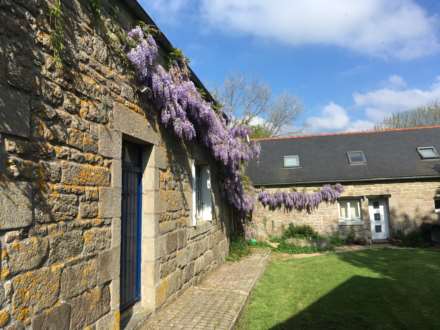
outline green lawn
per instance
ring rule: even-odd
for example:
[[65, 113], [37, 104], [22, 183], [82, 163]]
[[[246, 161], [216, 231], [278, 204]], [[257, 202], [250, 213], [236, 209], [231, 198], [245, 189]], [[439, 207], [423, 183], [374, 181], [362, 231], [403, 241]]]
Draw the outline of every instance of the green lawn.
[[239, 323], [238, 329], [440, 329], [440, 252], [418, 249], [376, 249], [283, 261], [274, 259], [255, 288]]

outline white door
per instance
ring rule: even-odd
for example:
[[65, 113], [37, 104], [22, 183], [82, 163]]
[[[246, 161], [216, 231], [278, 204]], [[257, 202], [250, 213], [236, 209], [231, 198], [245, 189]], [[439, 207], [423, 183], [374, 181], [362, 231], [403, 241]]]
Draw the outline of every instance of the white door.
[[369, 211], [370, 223], [372, 235], [372, 240], [384, 240], [389, 238], [389, 217], [387, 203], [387, 199], [374, 199], [369, 201]]

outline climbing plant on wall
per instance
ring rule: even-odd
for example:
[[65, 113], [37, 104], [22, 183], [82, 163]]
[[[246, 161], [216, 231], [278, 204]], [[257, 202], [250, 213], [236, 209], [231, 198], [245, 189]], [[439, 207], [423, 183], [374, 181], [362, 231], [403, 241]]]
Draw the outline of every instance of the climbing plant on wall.
[[319, 203], [325, 202], [332, 203], [336, 202], [344, 190], [343, 186], [339, 184], [333, 185], [335, 186], [327, 185], [323, 186], [318, 192], [311, 193], [299, 192], [280, 192], [270, 193], [266, 191], [263, 191], [258, 194], [258, 199], [264, 207], [268, 206], [270, 210], [274, 210], [281, 209], [283, 206], [286, 211], [297, 210], [305, 210], [309, 212], [318, 207]]
[[229, 203], [236, 209], [244, 215], [252, 211], [254, 203], [253, 198], [245, 193], [241, 178], [241, 170], [242, 164], [259, 155], [259, 144], [249, 141], [248, 136], [250, 129], [244, 126], [229, 126], [227, 118], [218, 112], [214, 103], [206, 101], [191, 79], [186, 59], [180, 51], [175, 49], [170, 52], [166, 59], [166, 68], [159, 63], [159, 50], [155, 40], [148, 27], [137, 26], [128, 33], [128, 58], [135, 68], [140, 83], [150, 90], [153, 99], [160, 111], [160, 120], [163, 125], [172, 129], [174, 134], [185, 141], [197, 141], [206, 147], [214, 159], [222, 165], [224, 178], [223, 185], [225, 196]]

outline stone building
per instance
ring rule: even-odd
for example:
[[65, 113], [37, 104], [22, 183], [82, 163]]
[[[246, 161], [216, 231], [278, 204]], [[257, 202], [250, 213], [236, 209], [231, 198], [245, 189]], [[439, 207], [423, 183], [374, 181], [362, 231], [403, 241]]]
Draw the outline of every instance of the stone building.
[[[184, 145], [157, 122], [157, 111], [139, 89], [123, 52], [123, 34], [139, 21], [154, 24], [135, 0], [96, 1], [82, 0], [61, 1], [61, 17], [52, 11], [58, 0], [6, 0], [0, 2], [0, 164], [0, 329], [79, 329], [83, 328], [112, 329], [122, 325], [135, 326], [160, 307], [200, 280], [207, 272], [223, 262], [227, 251], [232, 212], [222, 199], [217, 182], [218, 169], [202, 148], [195, 145]], [[62, 30], [61, 65], [54, 55], [58, 28]], [[158, 41], [162, 49], [168, 50], [172, 47], [166, 37], [159, 34]], [[204, 88], [194, 75], [194, 82]]]
[[440, 157], [438, 151], [440, 147], [440, 127], [426, 127], [422, 128], [326, 135], [262, 139], [260, 160], [250, 163], [248, 173], [258, 191], [265, 190], [269, 192], [286, 191], [300, 191], [313, 192], [318, 190], [325, 184], [342, 184], [345, 189], [337, 203], [321, 203], [317, 209], [310, 212], [304, 211], [287, 212], [283, 209], [272, 211], [258, 203], [252, 219], [259, 238], [265, 238], [271, 235], [280, 235], [289, 223], [310, 225], [321, 234], [339, 234], [343, 236], [352, 233], [363, 241], [381, 241], [391, 238], [400, 231], [406, 233], [419, 227], [424, 223], [437, 223], [440, 210]]

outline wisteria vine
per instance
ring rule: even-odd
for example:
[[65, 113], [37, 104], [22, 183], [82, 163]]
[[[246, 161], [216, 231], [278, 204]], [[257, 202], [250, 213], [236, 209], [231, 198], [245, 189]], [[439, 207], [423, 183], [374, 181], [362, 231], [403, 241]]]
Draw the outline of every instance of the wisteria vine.
[[323, 186], [320, 191], [312, 193], [298, 192], [280, 192], [270, 193], [266, 191], [261, 191], [258, 196], [258, 199], [264, 207], [268, 206], [270, 210], [274, 210], [282, 208], [284, 206], [285, 211], [290, 211], [294, 209], [299, 210], [305, 210], [309, 212], [318, 207], [320, 203], [324, 202], [333, 203], [340, 197], [344, 190], [343, 186], [339, 184], [333, 185], [335, 186], [327, 185]]
[[141, 84], [150, 89], [155, 103], [161, 111], [160, 120], [167, 127], [171, 127], [176, 135], [186, 141], [198, 140], [209, 150], [213, 157], [223, 165], [224, 171], [224, 188], [225, 196], [231, 205], [241, 213], [246, 214], [252, 211], [254, 204], [253, 198], [246, 194], [241, 179], [241, 173], [240, 169], [242, 164], [259, 155], [260, 149], [257, 143], [248, 141], [249, 128], [244, 126], [229, 126], [226, 118], [216, 113], [213, 108], [213, 104], [205, 101], [191, 79], [185, 64], [174, 62], [168, 70], [158, 63], [159, 50], [154, 38], [147, 30], [137, 26], [127, 34], [132, 45], [126, 55], [135, 68]]

